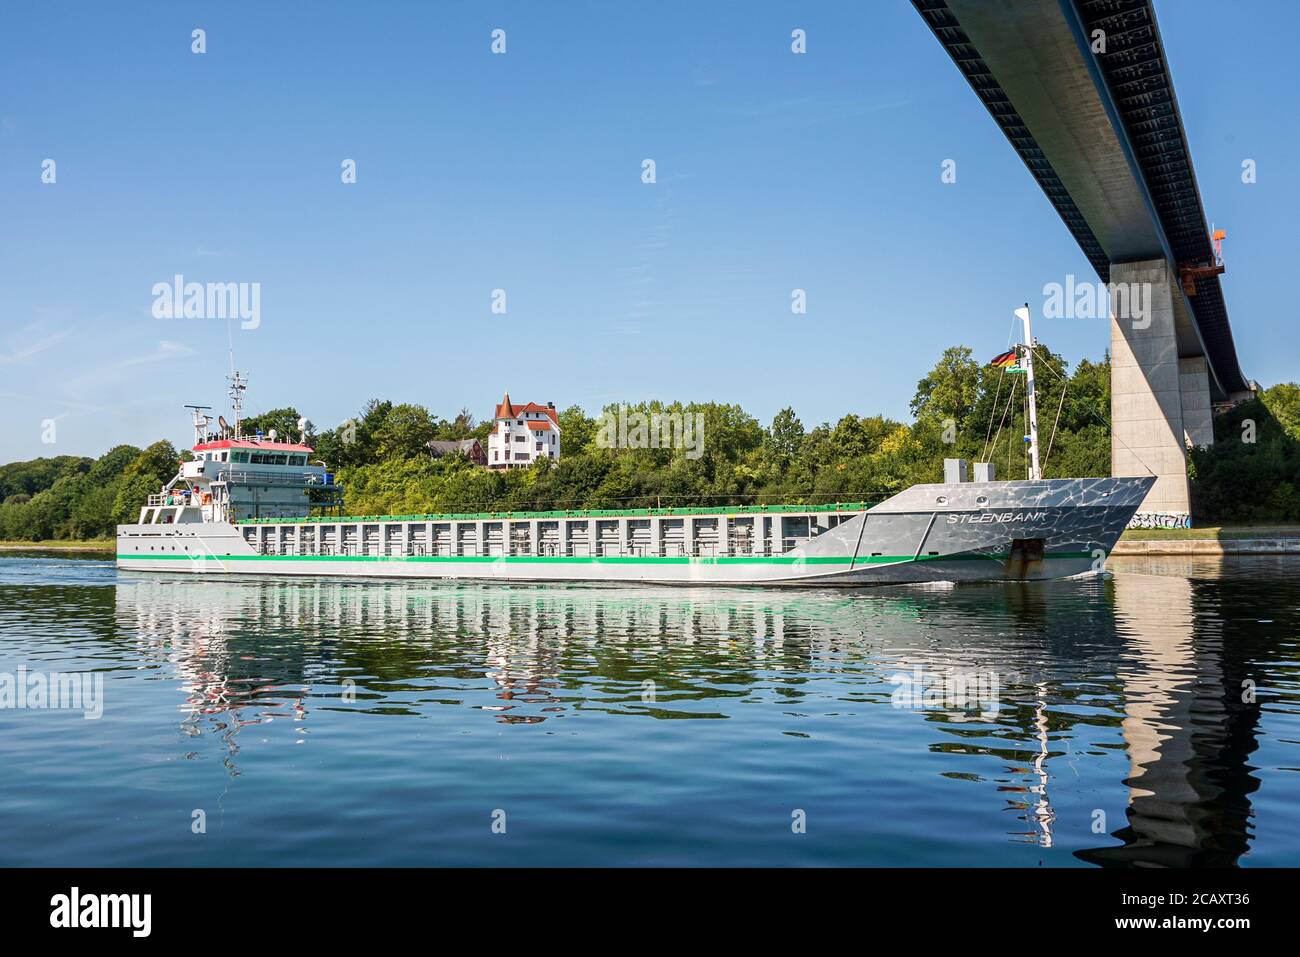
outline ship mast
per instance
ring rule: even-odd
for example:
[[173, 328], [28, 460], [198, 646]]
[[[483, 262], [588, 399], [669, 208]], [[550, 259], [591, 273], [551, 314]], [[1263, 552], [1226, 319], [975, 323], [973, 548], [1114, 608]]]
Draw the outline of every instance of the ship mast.
[[1026, 377], [1026, 391], [1028, 403], [1028, 426], [1029, 434], [1025, 437], [1029, 443], [1030, 459], [1029, 480], [1037, 480], [1041, 478], [1034, 370], [1033, 363], [1034, 340], [1032, 334], [1030, 309], [1027, 302], [1023, 307], [1015, 310], [1015, 315], [1022, 320], [1024, 332], [1024, 348], [1022, 359]]
[[207, 428], [210, 422], [210, 417], [205, 414], [212, 407], [196, 405], [186, 405], [185, 408], [192, 410], [192, 421], [195, 432], [195, 445], [203, 443], [207, 437]]
[[227, 378], [231, 384], [229, 388], [228, 393], [232, 401], [232, 407], [234, 418], [234, 439], [242, 438], [241, 426], [243, 395], [247, 387], [247, 382], [243, 375], [232, 368], [232, 372]]

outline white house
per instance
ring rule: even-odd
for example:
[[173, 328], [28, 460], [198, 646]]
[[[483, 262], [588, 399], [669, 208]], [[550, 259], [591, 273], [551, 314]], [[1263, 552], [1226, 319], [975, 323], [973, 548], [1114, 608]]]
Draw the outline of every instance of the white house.
[[553, 402], [544, 406], [533, 403], [513, 405], [507, 392], [496, 408], [494, 429], [488, 437], [488, 467], [496, 469], [523, 467], [542, 457], [560, 458], [560, 431], [557, 412]]

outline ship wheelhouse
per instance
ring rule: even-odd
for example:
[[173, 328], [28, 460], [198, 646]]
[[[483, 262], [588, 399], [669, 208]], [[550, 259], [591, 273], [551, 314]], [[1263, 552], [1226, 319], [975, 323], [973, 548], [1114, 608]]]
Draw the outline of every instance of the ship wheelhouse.
[[191, 460], [182, 463], [177, 475], [157, 495], [151, 495], [141, 512], [141, 524], [162, 524], [196, 522], [231, 522], [261, 518], [306, 518], [313, 507], [329, 508], [341, 505], [341, 488], [335, 484], [333, 474], [319, 461], [312, 462], [312, 448], [304, 444], [258, 438], [225, 438], [207, 437], [193, 446]]

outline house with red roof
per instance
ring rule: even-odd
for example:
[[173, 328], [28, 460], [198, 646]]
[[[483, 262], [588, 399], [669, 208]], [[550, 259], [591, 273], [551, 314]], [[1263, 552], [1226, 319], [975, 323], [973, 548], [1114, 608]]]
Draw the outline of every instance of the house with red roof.
[[545, 406], [534, 403], [518, 404], [512, 402], [507, 392], [496, 407], [493, 431], [488, 435], [487, 464], [489, 468], [500, 469], [525, 467], [542, 457], [558, 459], [560, 455], [560, 430], [555, 403], [548, 402]]

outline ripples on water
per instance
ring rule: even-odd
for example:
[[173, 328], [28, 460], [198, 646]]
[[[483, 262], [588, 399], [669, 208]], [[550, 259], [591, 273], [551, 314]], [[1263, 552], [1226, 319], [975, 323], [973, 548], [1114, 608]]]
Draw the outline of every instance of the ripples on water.
[[[877, 865], [1294, 864], [1300, 861], [1296, 770], [1300, 762], [1296, 563], [1283, 560], [1115, 562], [1115, 576], [1057, 583], [841, 591], [645, 589], [194, 577], [116, 572], [109, 562], [0, 557], [0, 673], [94, 671], [104, 677], [104, 715], [93, 721], [71, 711], [0, 709], [0, 864], [872, 864]], [[947, 694], [898, 708], [903, 675], [947, 679]], [[206, 834], [191, 833], [196, 810], [206, 817]], [[494, 812], [504, 812], [505, 834], [493, 833]], [[1241, 700], [1253, 681], [1258, 703]]]

